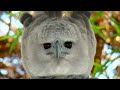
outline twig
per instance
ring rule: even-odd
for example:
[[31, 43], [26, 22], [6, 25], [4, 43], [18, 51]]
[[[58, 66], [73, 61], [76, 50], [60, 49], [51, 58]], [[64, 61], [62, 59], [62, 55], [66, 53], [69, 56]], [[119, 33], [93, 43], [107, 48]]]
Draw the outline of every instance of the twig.
[[[9, 29], [7, 33], [7, 36], [9, 34], [10, 30], [11, 23], [12, 19], [11, 18], [12, 16], [10, 14], [9, 20], [10, 18], [10, 23], [8, 24], [9, 28]], [[8, 12], [11, 13], [11, 11]]]
[[13, 30], [11, 26], [11, 18], [12, 16], [10, 14], [10, 23], [9, 24], [0, 18], [0, 21], [5, 24], [8, 25], [9, 29], [6, 35], [8, 35], [11, 29], [12, 30]]
[[[9, 26], [9, 24], [4, 21], [5, 20], [0, 19], [1, 22]], [[13, 29], [11, 27], [8, 28]]]

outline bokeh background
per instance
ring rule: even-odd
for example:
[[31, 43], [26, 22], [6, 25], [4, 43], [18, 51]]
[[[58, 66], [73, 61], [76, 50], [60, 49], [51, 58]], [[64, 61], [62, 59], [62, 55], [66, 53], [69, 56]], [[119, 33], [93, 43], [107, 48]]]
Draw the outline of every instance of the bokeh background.
[[[91, 25], [95, 33], [97, 41], [97, 49], [96, 54], [94, 59], [95, 61], [90, 77], [92, 77], [102, 79], [120, 79], [120, 11], [94, 11], [90, 19]], [[29, 78], [24, 69], [22, 64], [21, 57], [20, 48], [21, 42], [21, 38], [23, 27], [19, 20], [20, 15], [24, 12], [22, 11], [0, 11], [0, 79], [29, 79]], [[64, 14], [68, 14], [71, 12], [67, 11], [64, 11]], [[34, 12], [32, 11], [26, 11], [29, 13], [34, 14]]]

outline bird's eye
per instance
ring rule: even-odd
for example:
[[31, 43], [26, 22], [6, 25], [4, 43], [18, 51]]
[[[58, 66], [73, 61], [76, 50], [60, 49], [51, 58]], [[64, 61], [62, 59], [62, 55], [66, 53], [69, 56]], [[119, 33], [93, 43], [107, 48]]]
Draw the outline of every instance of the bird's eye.
[[72, 47], [72, 42], [68, 41], [64, 43], [64, 46], [67, 48], [71, 49]]
[[44, 43], [43, 45], [44, 49], [48, 49], [51, 48], [51, 43]]

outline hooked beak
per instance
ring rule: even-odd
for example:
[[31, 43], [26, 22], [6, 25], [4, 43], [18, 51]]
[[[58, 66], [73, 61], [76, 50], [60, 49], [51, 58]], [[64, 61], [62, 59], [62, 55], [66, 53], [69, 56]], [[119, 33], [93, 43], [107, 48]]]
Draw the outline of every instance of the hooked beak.
[[61, 49], [59, 41], [56, 41], [55, 44], [55, 56], [58, 60], [60, 58], [61, 50]]
[[64, 47], [61, 47], [61, 43], [58, 41], [56, 41], [54, 45], [54, 47], [52, 47], [52, 49], [45, 55], [51, 55], [57, 59], [60, 59], [64, 57], [64, 55], [68, 54], [70, 53], [66, 52], [62, 49]]

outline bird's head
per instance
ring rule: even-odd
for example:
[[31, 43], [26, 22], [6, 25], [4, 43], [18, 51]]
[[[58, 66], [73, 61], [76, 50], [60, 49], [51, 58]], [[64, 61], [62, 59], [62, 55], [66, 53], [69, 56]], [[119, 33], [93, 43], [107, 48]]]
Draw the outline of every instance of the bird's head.
[[22, 43], [22, 57], [26, 70], [31, 77], [36, 76], [50, 76], [69, 75], [85, 75], [87, 78], [89, 74], [92, 67], [93, 61], [94, 60], [90, 60], [89, 51], [87, 32], [87, 28], [85, 25], [85, 23], [83, 23], [84, 19], [80, 19], [82, 20], [78, 23], [76, 23], [77, 21], [78, 20], [74, 21], [74, 18], [62, 17], [49, 17], [49, 19], [46, 15], [44, 18], [44, 20], [42, 20], [43, 18], [38, 17], [33, 20], [31, 18], [31, 24], [26, 24], [25, 22], [25, 25], [27, 25], [23, 34]]

